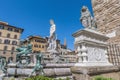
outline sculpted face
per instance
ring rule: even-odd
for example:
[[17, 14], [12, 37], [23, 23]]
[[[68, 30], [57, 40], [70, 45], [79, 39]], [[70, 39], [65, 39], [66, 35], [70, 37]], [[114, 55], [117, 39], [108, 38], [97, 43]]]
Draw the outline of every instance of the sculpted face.
[[54, 22], [51, 18], [50, 23], [51, 26], [52, 24], [53, 26]]
[[80, 11], [85, 12], [87, 11], [87, 7], [83, 6], [82, 10]]

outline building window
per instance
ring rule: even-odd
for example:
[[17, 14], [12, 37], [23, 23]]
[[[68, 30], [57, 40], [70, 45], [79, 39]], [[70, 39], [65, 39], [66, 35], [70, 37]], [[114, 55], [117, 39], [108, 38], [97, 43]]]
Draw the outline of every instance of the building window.
[[17, 39], [17, 35], [14, 35], [14, 39]]
[[18, 32], [19, 32], [19, 29], [16, 29], [13, 31]]
[[0, 39], [0, 43], [2, 43], [2, 39]]
[[34, 42], [45, 43], [45, 41], [43, 40], [34, 40], [36, 41]]
[[6, 54], [6, 52], [3, 52], [3, 54]]
[[34, 51], [34, 53], [40, 53], [40, 51]]
[[41, 48], [41, 45], [39, 45], [39, 48]]
[[14, 51], [15, 49], [15, 47], [11, 47], [13, 48], [10, 50]]
[[36, 45], [37, 48], [40, 46]]
[[42, 48], [44, 48], [44, 45], [42, 45]]
[[33, 46], [36, 47], [36, 45]]
[[13, 31], [13, 28], [8, 28], [7, 30], [9, 31]]
[[37, 51], [34, 51], [34, 53], [37, 53]]
[[0, 32], [0, 36], [2, 36], [2, 32]]
[[17, 45], [17, 41], [12, 41], [12, 45]]
[[8, 32], [7, 37], [8, 38], [10, 38], [10, 34]]
[[8, 39], [4, 40], [4, 44], [10, 44], [10, 40], [6, 40]]
[[8, 47], [6, 46], [4, 46], [4, 51], [6, 51]]
[[35, 43], [34, 47], [38, 47], [37, 43], [36, 45]]
[[0, 29], [4, 29], [4, 26], [2, 25], [0, 25]]

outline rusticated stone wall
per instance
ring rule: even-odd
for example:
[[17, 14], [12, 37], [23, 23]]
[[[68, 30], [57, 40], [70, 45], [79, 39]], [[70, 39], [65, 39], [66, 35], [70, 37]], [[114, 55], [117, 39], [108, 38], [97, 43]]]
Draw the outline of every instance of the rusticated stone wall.
[[[120, 49], [120, 0], [90, 0], [92, 1], [92, 5], [94, 14], [95, 19], [96, 18], [98, 30], [103, 33], [103, 34], [108, 35], [111, 37], [108, 41], [109, 44], [111, 45], [115, 45], [119, 46]], [[108, 46], [109, 54], [108, 52], [109, 57], [109, 61], [115, 65], [119, 65], [120, 61], [119, 57], [120, 58], [119, 54], [120, 55], [118, 52], [119, 49], [118, 49], [113, 46], [114, 47], [110, 48]], [[117, 56], [118, 58], [118, 59], [116, 58]]]
[[99, 31], [106, 34], [111, 32], [117, 28], [118, 26], [119, 28], [120, 22], [120, 0], [91, 0], [92, 2], [92, 4], [94, 15], [97, 21], [98, 29]]

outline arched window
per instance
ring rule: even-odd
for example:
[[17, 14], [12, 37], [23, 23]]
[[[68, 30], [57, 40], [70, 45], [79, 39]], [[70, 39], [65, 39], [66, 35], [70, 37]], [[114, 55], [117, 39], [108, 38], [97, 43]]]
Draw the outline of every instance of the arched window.
[[11, 54], [13, 54], [15, 50], [15, 47], [12, 47], [11, 50]]
[[42, 45], [42, 48], [44, 48], [44, 45]]
[[10, 34], [8, 32], [7, 37], [8, 38], [10, 38]]
[[41, 48], [41, 45], [39, 45], [39, 48]]
[[12, 41], [12, 45], [17, 45], [17, 41]]
[[10, 40], [6, 39], [4, 40], [4, 44], [10, 44]]
[[15, 49], [15, 47], [11, 47], [13, 48], [10, 50], [14, 51]]
[[35, 47], [37, 47], [35, 48], [39, 47], [36, 43], [34, 46]]
[[35, 46], [38, 48], [38, 45]]
[[36, 45], [33, 46], [36, 47]]
[[17, 39], [17, 35], [14, 35], [14, 39]]
[[6, 46], [4, 46], [4, 51], [7, 50], [8, 47]]

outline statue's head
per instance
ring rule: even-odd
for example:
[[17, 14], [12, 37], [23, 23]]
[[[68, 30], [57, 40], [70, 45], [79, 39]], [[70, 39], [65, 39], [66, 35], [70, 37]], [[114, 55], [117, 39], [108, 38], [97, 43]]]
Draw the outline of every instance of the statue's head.
[[83, 6], [81, 12], [86, 12], [88, 9], [86, 6]]
[[53, 25], [54, 24], [54, 20], [51, 19], [50, 21], [50, 25]]
[[89, 10], [87, 6], [83, 6], [80, 12], [81, 12], [81, 17], [88, 16], [90, 16], [91, 15]]

